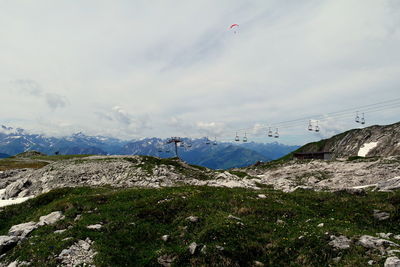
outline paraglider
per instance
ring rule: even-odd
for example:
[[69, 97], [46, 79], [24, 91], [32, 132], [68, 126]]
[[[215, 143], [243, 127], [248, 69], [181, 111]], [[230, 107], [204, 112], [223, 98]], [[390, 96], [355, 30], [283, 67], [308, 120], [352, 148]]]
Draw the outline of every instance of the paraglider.
[[238, 24], [232, 24], [229, 28], [231, 31], [232, 29], [235, 35], [238, 31], [239, 27], [239, 25]]

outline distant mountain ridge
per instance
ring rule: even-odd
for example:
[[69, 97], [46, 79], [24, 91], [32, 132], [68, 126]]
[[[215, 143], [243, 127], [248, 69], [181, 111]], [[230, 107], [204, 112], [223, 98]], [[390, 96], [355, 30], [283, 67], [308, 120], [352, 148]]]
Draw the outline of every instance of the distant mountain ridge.
[[[105, 155], [109, 154], [120, 155], [144, 155], [155, 156], [163, 158], [174, 156], [174, 150], [171, 144], [168, 148], [169, 153], [165, 153], [166, 147], [165, 146], [166, 140], [158, 138], [147, 138], [129, 141], [113, 138], [101, 136], [89, 136], [82, 133], [77, 133], [67, 137], [49, 137], [42, 135], [28, 133], [21, 128], [15, 129], [1, 125], [0, 132], [0, 152], [7, 155], [15, 155], [26, 151], [33, 150], [48, 154], [55, 154], [56, 152], [62, 155], [79, 154], [88, 154]], [[178, 148], [178, 152], [181, 158], [190, 164], [194, 164], [216, 169], [223, 169], [248, 166], [259, 161], [269, 161], [280, 157], [298, 148], [298, 146], [288, 146], [277, 143], [264, 144], [251, 142], [247, 143], [219, 143], [215, 146], [211, 144], [207, 146], [204, 139], [195, 139], [191, 140], [183, 138], [183, 140], [193, 145], [189, 148]], [[160, 147], [163, 147], [163, 152], [160, 152]]]
[[307, 144], [298, 149], [297, 152], [318, 152], [327, 151], [332, 152], [334, 157], [366, 156], [379, 156], [381, 157], [396, 156], [400, 155], [400, 122], [382, 126], [376, 125], [360, 129], [353, 129], [320, 141]]

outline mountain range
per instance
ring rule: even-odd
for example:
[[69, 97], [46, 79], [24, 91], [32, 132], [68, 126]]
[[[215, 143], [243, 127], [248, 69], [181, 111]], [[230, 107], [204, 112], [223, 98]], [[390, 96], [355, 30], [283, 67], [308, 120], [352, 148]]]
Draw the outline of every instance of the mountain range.
[[[89, 136], [82, 133], [78, 133], [65, 137], [49, 137], [42, 135], [29, 133], [20, 128], [15, 129], [10, 127], [1, 126], [0, 131], [0, 152], [2, 157], [6, 157], [27, 151], [32, 150], [38, 151], [47, 154], [53, 154], [57, 153], [63, 155], [82, 154], [111, 155], [146, 155], [164, 158], [175, 156], [173, 145], [166, 145], [166, 139], [154, 138], [146, 138], [138, 140], [122, 140], [115, 138], [100, 136]], [[183, 138], [184, 144], [189, 144], [192, 146], [178, 147], [178, 155], [186, 162], [214, 169], [224, 169], [247, 166], [260, 161], [264, 162], [276, 159], [285, 155], [298, 148], [298, 146], [289, 146], [275, 142], [273, 143], [257, 143], [253, 142], [243, 143], [230, 143], [206, 144], [205, 139], [191, 139]]]

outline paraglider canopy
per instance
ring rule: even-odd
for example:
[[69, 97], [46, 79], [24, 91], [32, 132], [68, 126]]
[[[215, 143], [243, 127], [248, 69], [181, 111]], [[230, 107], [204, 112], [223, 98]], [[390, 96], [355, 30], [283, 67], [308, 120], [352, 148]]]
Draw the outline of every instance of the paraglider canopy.
[[229, 29], [234, 31], [235, 35], [236, 34], [239, 27], [239, 25], [237, 24], [232, 24], [229, 28]]

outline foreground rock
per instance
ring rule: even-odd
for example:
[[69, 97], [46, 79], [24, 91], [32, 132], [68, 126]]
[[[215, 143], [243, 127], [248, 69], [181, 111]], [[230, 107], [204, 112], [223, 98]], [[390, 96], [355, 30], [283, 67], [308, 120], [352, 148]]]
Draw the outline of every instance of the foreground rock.
[[399, 245], [393, 242], [388, 240], [375, 237], [367, 235], [362, 235], [357, 243], [368, 249], [374, 249], [378, 250], [382, 252], [386, 252], [384, 251], [392, 246], [395, 247], [399, 247]]
[[15, 236], [20, 238], [23, 239], [32, 231], [38, 227], [37, 223], [31, 221], [31, 222], [15, 225], [11, 227], [8, 233], [11, 236]]
[[41, 216], [37, 225], [39, 226], [50, 225], [56, 223], [56, 222], [65, 218], [60, 211], [56, 211], [44, 216]]
[[31, 232], [37, 228], [44, 225], [53, 224], [60, 220], [64, 218], [64, 217], [60, 211], [56, 211], [49, 214], [45, 216], [40, 217], [40, 219], [38, 223], [32, 221], [30, 222], [18, 224], [13, 226], [9, 229], [8, 236], [0, 236], [0, 256], [6, 252], [14, 247], [20, 241], [26, 239]]
[[350, 248], [351, 240], [349, 239], [345, 236], [342, 235], [337, 237], [335, 236], [330, 236], [331, 240], [329, 243], [331, 246], [338, 250], [342, 250]]
[[0, 255], [1, 255], [16, 245], [19, 240], [19, 238], [15, 236], [0, 236]]
[[397, 257], [388, 257], [385, 262], [384, 265], [384, 267], [400, 267], [400, 259]]
[[67, 249], [62, 250], [62, 251], [57, 258], [63, 266], [93, 266], [93, 258], [97, 253], [90, 248], [94, 242], [87, 238], [84, 240], [80, 240]]

